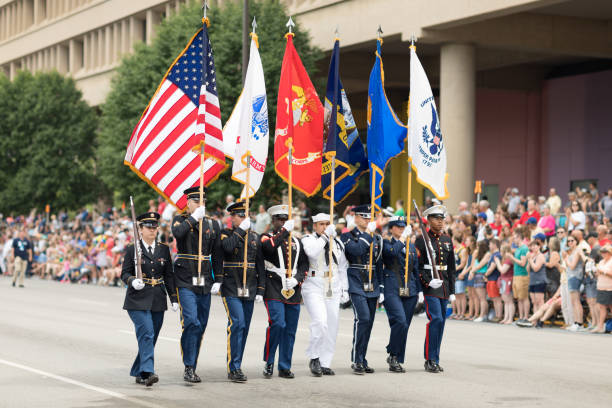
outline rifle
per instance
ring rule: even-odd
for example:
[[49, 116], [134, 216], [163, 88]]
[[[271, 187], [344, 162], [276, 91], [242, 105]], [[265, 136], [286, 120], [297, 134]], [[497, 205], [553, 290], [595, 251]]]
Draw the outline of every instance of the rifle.
[[134, 245], [135, 250], [134, 251], [134, 261], [136, 272], [136, 279], [142, 279], [142, 267], [141, 269], [142, 261], [142, 256], [140, 244], [140, 235], [138, 229], [133, 200], [132, 196], [130, 196], [131, 213], [133, 225]]
[[[421, 231], [423, 237], [428, 258], [430, 262], [432, 269], [432, 277], [435, 279], [440, 279], [439, 273], [435, 264], [435, 260], [433, 252], [433, 248], [431, 242], [431, 240], [424, 225], [422, 221], [422, 217], [415, 200], [413, 202]], [[408, 253], [405, 255], [408, 256]]]

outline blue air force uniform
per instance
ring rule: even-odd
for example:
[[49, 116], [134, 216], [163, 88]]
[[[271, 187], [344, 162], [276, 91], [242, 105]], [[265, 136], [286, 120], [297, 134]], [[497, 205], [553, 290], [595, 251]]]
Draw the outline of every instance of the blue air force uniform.
[[[276, 351], [279, 347], [279, 357], [278, 362], [279, 376], [287, 378], [293, 378], [294, 374], [290, 370], [295, 339], [300, 311], [300, 304], [302, 300], [300, 284], [304, 281], [309, 264], [308, 258], [303, 249], [301, 240], [293, 236], [291, 246], [288, 245], [290, 233], [285, 229], [281, 228], [271, 233], [262, 234], [261, 240], [265, 263], [266, 274], [264, 300], [268, 316], [269, 325], [266, 331], [266, 337], [263, 358], [266, 364], [263, 373], [266, 378], [272, 377]], [[289, 246], [291, 248], [293, 277], [299, 283], [293, 288], [295, 292], [293, 296], [288, 299], [282, 296], [283, 282], [288, 260]], [[268, 212], [273, 218], [277, 217], [285, 221], [288, 216], [288, 205], [278, 205], [270, 208]]]
[[[429, 322], [426, 327], [426, 335], [424, 347], [425, 369], [430, 372], [438, 372], [443, 371], [439, 364], [440, 348], [444, 330], [446, 317], [446, 311], [449, 297], [454, 296], [455, 282], [455, 262], [454, 251], [451, 239], [448, 235], [436, 234], [430, 229], [428, 233], [433, 248], [434, 260], [442, 285], [437, 288], [430, 286], [433, 277], [431, 264], [426, 251], [424, 238], [420, 235], [415, 243], [419, 261], [419, 275], [423, 289], [426, 312]], [[428, 209], [423, 213], [425, 217], [444, 217], [446, 213], [445, 206], [437, 205]]]
[[[149, 386], [158, 381], [154, 371], [154, 348], [163, 323], [164, 313], [167, 309], [167, 295], [173, 303], [177, 303], [177, 299], [171, 258], [169, 248], [164, 244], [157, 242], [147, 245], [141, 240], [138, 244], [142, 255], [141, 262], [142, 278], [135, 287], [133, 283], [136, 278], [135, 255], [135, 248], [133, 244], [127, 247], [122, 266], [121, 280], [128, 286], [126, 293], [123, 307], [127, 312], [134, 325], [138, 344], [138, 353], [130, 371], [130, 375], [136, 377], [136, 382], [145, 384]], [[147, 213], [139, 216], [137, 220], [141, 226], [156, 228], [160, 217], [158, 213]]]
[[[210, 292], [214, 283], [223, 283], [222, 264], [223, 257], [220, 244], [220, 226], [216, 221], [208, 217], [204, 217], [202, 221], [202, 249], [201, 254], [204, 258], [201, 262], [201, 275], [204, 281], [202, 285], [194, 285], [194, 277], [198, 277], [198, 257], [199, 223], [192, 215], [181, 214], [174, 217], [172, 224], [172, 233], [175, 238], [178, 251], [174, 266], [176, 285], [178, 289], [178, 298], [181, 309], [181, 322], [182, 326], [181, 343], [182, 360], [185, 366], [185, 380], [189, 382], [200, 382], [199, 377], [195, 374], [202, 338], [206, 328], [209, 316], [211, 296]], [[184, 191], [189, 200], [199, 201], [199, 187], [192, 187]]]
[[[404, 363], [407, 336], [421, 288], [418, 270], [418, 259], [415, 246], [409, 243], [408, 260], [408, 294], [400, 295], [400, 288], [405, 288], [406, 245], [401, 241], [393, 237], [389, 240], [384, 240], [383, 249], [383, 256], [384, 270], [383, 274], [384, 292], [384, 305], [388, 318], [391, 331], [389, 341], [386, 349], [389, 354], [388, 360], [391, 371], [403, 372], [404, 370], [397, 364]], [[392, 220], [389, 224], [390, 228], [394, 226], [405, 227], [406, 223], [402, 220]]]
[[[265, 290], [265, 274], [263, 254], [259, 235], [253, 231], [248, 231], [248, 240], [246, 231], [238, 227], [230, 228], [223, 230], [221, 234], [221, 246], [223, 250], [223, 283], [221, 290], [224, 306], [228, 317], [227, 332], [227, 365], [228, 377], [235, 382], [243, 382], [247, 379], [240, 369], [249, 330], [256, 296], [263, 297]], [[233, 215], [239, 215], [245, 218], [245, 209], [243, 201], [229, 206], [228, 211]], [[246, 286], [248, 294], [243, 293], [244, 251], [245, 239], [247, 239], [247, 257]]]
[[[383, 287], [382, 238], [379, 234], [370, 235], [369, 233], [360, 231], [356, 226], [354, 229], [341, 235], [341, 240], [345, 247], [345, 255], [349, 264], [347, 270], [349, 286], [349, 293], [351, 300], [354, 314], [353, 345], [351, 356], [354, 372], [361, 375], [364, 371], [373, 372], [368, 366], [366, 355], [370, 336], [374, 321], [377, 301]], [[370, 218], [370, 205], [362, 205], [354, 208], [356, 215], [365, 218]], [[372, 264], [371, 291], [364, 291], [364, 284], [369, 283], [370, 246], [373, 246]]]

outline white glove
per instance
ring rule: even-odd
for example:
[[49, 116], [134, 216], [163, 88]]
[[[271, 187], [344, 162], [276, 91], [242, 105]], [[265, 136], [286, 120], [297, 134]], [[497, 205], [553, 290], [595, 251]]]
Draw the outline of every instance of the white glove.
[[450, 294], [449, 299], [452, 303], [453, 302], [455, 301], [455, 296], [454, 294]]
[[377, 230], [376, 229], [377, 226], [375, 221], [374, 221], [367, 223], [367, 230], [368, 232], [373, 233]]
[[239, 228], [243, 230], [244, 231], [246, 231], [250, 228], [251, 224], [250, 219], [246, 218], [239, 224]]
[[172, 303], [172, 309], [175, 313], [179, 308], [179, 304], [177, 303]]
[[289, 232], [293, 231], [293, 230], [295, 226], [295, 222], [293, 219], [289, 219], [291, 220], [287, 220], [283, 225], [283, 228]]
[[132, 287], [136, 290], [141, 290], [143, 289], [145, 285], [143, 281], [142, 280], [137, 278], [132, 281]]
[[327, 226], [324, 232], [325, 234], [326, 235], [331, 238], [332, 237], [334, 237], [336, 232], [335, 227], [334, 225], [330, 224], [331, 225]]
[[256, 295], [255, 299], [255, 303], [262, 303], [263, 301], [263, 296], [261, 295]]
[[286, 279], [286, 284], [288, 289], [292, 289], [298, 285], [298, 281], [293, 277], [291, 277]]
[[343, 290], [340, 299], [340, 303], [343, 304], [347, 303], [350, 299], [349, 293], [345, 290]]
[[429, 282], [429, 286], [434, 289], [440, 288], [442, 286], [443, 282], [442, 280], [438, 279], [433, 279]]
[[418, 295], [418, 303], [424, 303], [424, 296], [423, 292], [419, 292]]
[[204, 218], [205, 214], [205, 208], [204, 206], [200, 206], [192, 213], [192, 217], [197, 221], [199, 221]]
[[412, 229], [410, 225], [407, 225], [401, 235], [401, 239], [404, 240], [412, 234]]
[[380, 293], [379, 295], [378, 302], [379, 304], [383, 304], [384, 300], [384, 293]]
[[221, 283], [214, 283], [211, 289], [211, 294], [215, 295], [218, 294], [221, 287]]

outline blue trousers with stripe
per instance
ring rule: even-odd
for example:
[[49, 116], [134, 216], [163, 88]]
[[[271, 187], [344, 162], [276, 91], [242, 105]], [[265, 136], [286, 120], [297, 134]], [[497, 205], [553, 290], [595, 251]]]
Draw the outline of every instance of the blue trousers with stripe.
[[128, 314], [134, 325], [138, 344], [138, 354], [134, 362], [130, 371], [130, 375], [135, 377], [140, 376], [144, 373], [154, 373], [154, 348], [160, 331], [163, 324], [164, 311], [157, 312], [136, 310], [127, 310]]
[[369, 341], [375, 317], [377, 300], [377, 297], [367, 297], [357, 294], [351, 293], [350, 296], [354, 314], [353, 345], [351, 353], [351, 361], [354, 363], [363, 363], [367, 365], [366, 354]]
[[277, 300], [265, 300], [265, 304], [268, 314], [268, 321], [269, 325], [266, 331], [266, 341], [264, 349], [264, 361], [268, 364], [273, 364], [275, 359], [276, 350], [279, 348], [278, 370], [290, 370], [291, 366], [293, 350], [299, 317], [300, 311], [300, 304], [286, 304]]
[[248, 334], [254, 306], [254, 301], [235, 297], [224, 297], [223, 301], [228, 318], [227, 331], [227, 368], [228, 372], [240, 369]]
[[440, 349], [444, 330], [446, 316], [446, 312], [448, 300], [432, 296], [425, 296], [424, 299], [426, 309], [426, 313], [429, 320], [426, 326], [426, 335], [424, 347], [424, 356], [425, 360], [432, 360], [439, 364]]
[[388, 318], [391, 331], [388, 345], [386, 349], [388, 353], [397, 356], [398, 363], [404, 363], [406, 345], [408, 332], [417, 302], [419, 296], [404, 297], [400, 297], [398, 292], [392, 293], [385, 293], [384, 305]]
[[209, 316], [211, 297], [210, 293], [205, 295], [197, 294], [187, 288], [178, 288], [178, 296], [181, 309], [181, 322], [182, 326], [181, 343], [181, 348], [184, 365], [196, 368], [198, 358], [202, 340], [207, 324]]

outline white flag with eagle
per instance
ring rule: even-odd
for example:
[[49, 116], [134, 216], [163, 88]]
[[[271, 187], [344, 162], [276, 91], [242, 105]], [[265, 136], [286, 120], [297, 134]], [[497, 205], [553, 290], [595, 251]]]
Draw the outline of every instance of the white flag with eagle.
[[430, 190], [440, 200], [448, 198], [447, 181], [448, 175], [446, 171], [447, 163], [446, 148], [440, 128], [440, 123], [432, 90], [425, 72], [416, 54], [415, 47], [411, 45], [410, 72], [410, 96], [408, 126], [408, 154], [412, 160], [412, 166], [416, 173], [416, 180]]
[[[232, 179], [245, 185], [241, 194], [241, 198], [252, 197], [261, 185], [266, 165], [268, 152], [269, 130], [268, 111], [263, 69], [258, 49], [257, 36], [253, 33], [250, 48], [250, 57], [243, 90], [233, 111], [223, 130], [225, 155], [233, 159]], [[247, 157], [250, 153], [250, 165], [247, 165]]]

